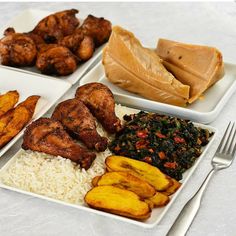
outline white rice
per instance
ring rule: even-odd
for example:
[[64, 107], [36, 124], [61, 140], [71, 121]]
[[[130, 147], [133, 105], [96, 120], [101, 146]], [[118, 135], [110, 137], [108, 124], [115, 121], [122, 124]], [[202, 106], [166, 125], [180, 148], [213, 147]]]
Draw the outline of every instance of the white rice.
[[[42, 153], [30, 151], [23, 151], [21, 155], [17, 156], [11, 165], [0, 173], [0, 181], [9, 186], [18, 188], [26, 191], [35, 193], [74, 204], [84, 204], [84, 195], [92, 188], [91, 181], [93, 177], [103, 174], [105, 171], [105, 164], [104, 162], [107, 156], [113, 154], [107, 149], [106, 151], [98, 153], [96, 158], [91, 167], [86, 171], [68, 159], [57, 157]], [[124, 115], [138, 112], [136, 110], [119, 105], [116, 105], [116, 114], [121, 120]], [[112, 139], [102, 128], [100, 124], [97, 124], [97, 129], [100, 134], [109, 138]]]

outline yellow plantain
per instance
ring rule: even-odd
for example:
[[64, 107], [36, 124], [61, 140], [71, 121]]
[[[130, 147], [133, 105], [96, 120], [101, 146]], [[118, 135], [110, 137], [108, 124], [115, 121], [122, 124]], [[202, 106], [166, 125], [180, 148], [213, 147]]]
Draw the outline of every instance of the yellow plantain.
[[168, 187], [172, 185], [172, 183], [171, 178], [167, 176], [163, 173], [156, 167], [144, 162], [131, 159], [126, 157], [120, 156], [114, 156], [114, 155], [106, 158], [105, 162], [107, 167], [108, 172], [109, 171], [122, 171], [129, 172], [136, 176], [137, 176], [146, 181], [151, 185], [158, 191], [163, 191], [167, 189]]

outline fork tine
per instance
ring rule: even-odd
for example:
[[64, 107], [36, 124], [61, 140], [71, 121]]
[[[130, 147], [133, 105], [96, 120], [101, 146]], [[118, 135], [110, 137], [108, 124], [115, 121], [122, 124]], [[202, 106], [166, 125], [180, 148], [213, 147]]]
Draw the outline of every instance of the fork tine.
[[224, 134], [218, 147], [217, 152], [221, 153], [222, 152], [226, 142], [227, 138], [225, 138], [229, 136], [228, 135], [229, 127], [230, 127], [232, 122], [230, 121], [226, 129]]
[[[231, 149], [232, 150], [230, 154], [232, 154], [234, 156], [236, 153], [236, 143], [235, 139], [236, 135], [236, 127], [234, 133], [234, 134], [230, 144], [229, 153]], [[234, 142], [235, 140], [235, 144]]]
[[231, 145], [233, 145], [234, 141], [235, 132], [235, 128], [234, 125], [235, 127], [235, 122], [232, 122], [232, 126], [229, 133], [228, 140], [227, 138], [226, 143], [223, 150], [224, 153], [230, 154], [231, 149]]

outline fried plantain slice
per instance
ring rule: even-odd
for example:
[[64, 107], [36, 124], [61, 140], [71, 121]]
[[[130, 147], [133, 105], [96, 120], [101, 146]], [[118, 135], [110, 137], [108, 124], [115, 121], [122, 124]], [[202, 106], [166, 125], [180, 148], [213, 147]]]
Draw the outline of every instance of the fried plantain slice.
[[170, 200], [168, 196], [160, 192], [156, 192], [156, 193], [153, 197], [145, 199], [145, 202], [147, 202], [151, 208], [156, 207], [161, 207], [167, 205], [167, 204]]
[[90, 207], [104, 211], [124, 216], [135, 219], [144, 220], [150, 217], [151, 210], [149, 206], [146, 202], [140, 200], [138, 195], [128, 190], [123, 189], [113, 186], [99, 186], [90, 190], [85, 196], [85, 201]]
[[113, 155], [106, 158], [105, 162], [108, 171], [122, 171], [129, 172], [136, 176], [137, 176], [146, 181], [151, 185], [158, 191], [163, 191], [167, 189], [168, 187], [172, 185], [172, 183], [171, 178], [170, 178], [163, 173], [156, 167], [144, 162], [135, 160], [126, 157]]
[[30, 120], [33, 116], [36, 105], [40, 97], [35, 95], [36, 96], [31, 96], [21, 103], [14, 108], [10, 110], [6, 113], [0, 117], [0, 148], [2, 147], [18, 134]]
[[140, 198], [144, 199], [145, 198], [149, 198], [155, 195], [156, 192], [154, 187], [147, 182], [136, 176], [128, 172], [107, 172], [100, 177], [97, 182], [97, 186], [111, 185], [114, 186], [124, 189], [129, 190], [137, 194]]
[[8, 111], [13, 108], [18, 101], [19, 99], [19, 94], [15, 89], [14, 91], [10, 91], [2, 95], [0, 95], [0, 117]]
[[173, 194], [180, 188], [181, 184], [181, 183], [176, 180], [177, 179], [172, 178], [171, 179], [173, 183], [173, 185], [168, 188], [163, 192], [162, 193], [168, 196]]
[[102, 176], [95, 176], [92, 180], [92, 184], [95, 188], [98, 184], [98, 182], [101, 177]]

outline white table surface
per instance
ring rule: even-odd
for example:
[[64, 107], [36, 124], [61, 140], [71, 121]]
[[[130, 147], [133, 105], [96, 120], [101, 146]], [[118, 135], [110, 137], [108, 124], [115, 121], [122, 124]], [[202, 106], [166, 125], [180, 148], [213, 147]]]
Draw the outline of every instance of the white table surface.
[[[36, 3], [0, 3], [0, 27], [4, 26], [15, 15], [28, 8], [35, 8], [43, 10], [57, 11], [67, 8], [76, 8], [80, 10], [80, 17], [85, 17], [89, 14], [106, 17], [111, 20], [114, 24], [118, 24], [132, 31], [146, 46], [155, 47], [158, 37], [163, 37], [184, 42], [209, 45], [213, 45], [221, 50], [225, 61], [236, 63], [236, 6], [235, 2], [229, 3], [165, 3], [160, 3]], [[139, 236], [143, 235], [154, 236], [161, 236], [166, 234], [183, 206], [200, 185], [205, 176], [210, 169], [210, 162], [226, 124], [230, 120], [236, 120], [236, 94], [234, 94], [217, 119], [211, 125], [216, 127], [221, 131], [217, 140], [197, 169], [163, 220], [155, 228], [146, 230], [137, 226], [131, 225], [107, 218], [86, 213], [53, 203], [5, 190], [0, 189], [0, 236], [11, 235], [84, 235], [97, 235], [101, 236], [120, 235]], [[236, 209], [235, 205], [236, 199], [236, 161], [230, 168], [217, 173], [209, 185], [199, 213], [189, 231], [188, 235], [196, 236], [200, 235], [211, 236], [219, 235], [224, 236], [236, 235]], [[15, 153], [20, 146], [21, 140], [0, 160], [5, 161]], [[71, 97], [75, 87], [64, 98]]]

